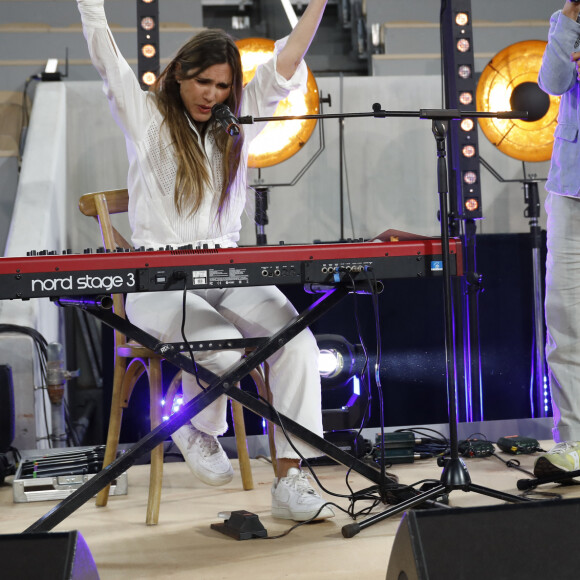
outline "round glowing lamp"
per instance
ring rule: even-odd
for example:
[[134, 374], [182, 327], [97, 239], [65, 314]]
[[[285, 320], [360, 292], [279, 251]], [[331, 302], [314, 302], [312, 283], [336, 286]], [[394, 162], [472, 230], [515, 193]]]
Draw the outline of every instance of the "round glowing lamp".
[[522, 161], [538, 162], [549, 160], [551, 156], [560, 98], [548, 95], [541, 90], [536, 83], [547, 41], [531, 40], [510, 45], [498, 53], [483, 70], [477, 87], [476, 96], [477, 109], [484, 111], [528, 111], [528, 119], [509, 119], [483, 118], [479, 119], [481, 129], [490, 142], [507, 155]]
[[[316, 119], [308, 120], [276, 121], [269, 121], [261, 132], [252, 143], [250, 147], [248, 162], [249, 167], [258, 168], [263, 168], [272, 166], [282, 162], [296, 154], [308, 141], [316, 125]], [[317, 84], [312, 72], [308, 69], [307, 91], [305, 95], [301, 90], [292, 91], [287, 98], [280, 102], [273, 116], [297, 116], [318, 114], [320, 110], [319, 95]], [[258, 38], [249, 38], [236, 41], [241, 56], [243, 73], [243, 82], [244, 86], [252, 79], [258, 66], [272, 58], [275, 44], [273, 40]]]

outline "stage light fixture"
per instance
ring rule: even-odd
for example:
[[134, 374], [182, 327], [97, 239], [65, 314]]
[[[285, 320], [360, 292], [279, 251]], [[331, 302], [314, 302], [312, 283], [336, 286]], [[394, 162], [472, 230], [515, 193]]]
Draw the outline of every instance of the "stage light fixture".
[[141, 28], [146, 31], [151, 31], [155, 28], [156, 24], [154, 18], [148, 16], [141, 19]]
[[343, 364], [342, 354], [333, 349], [324, 349], [320, 350], [319, 363], [319, 372], [322, 377], [326, 378], [334, 376], [339, 371]]
[[[474, 77], [474, 57], [473, 34], [470, 0], [449, 0], [442, 11], [441, 20], [443, 39], [443, 56], [444, 62], [446, 107], [464, 112], [475, 110], [475, 99], [476, 83]], [[480, 182], [477, 178], [472, 191], [464, 190], [466, 183], [463, 178], [466, 171], [472, 171], [477, 175], [479, 171], [478, 138], [477, 132], [473, 131], [475, 124], [473, 120], [467, 117], [459, 121], [450, 121], [448, 133], [448, 156], [450, 168], [450, 177], [449, 184], [451, 213], [459, 219], [481, 219], [481, 202], [476, 203], [477, 213], [466, 212], [466, 207], [474, 207], [473, 204], [464, 204], [465, 198], [479, 198], [480, 192], [473, 189]], [[458, 225], [457, 230], [453, 232], [456, 236], [459, 231]], [[470, 144], [464, 143], [467, 137]]]
[[[248, 161], [249, 167], [260, 168], [270, 167], [286, 160], [301, 150], [310, 137], [316, 126], [316, 120], [306, 120], [302, 121], [269, 121], [255, 140], [251, 143]], [[317, 114], [321, 111], [318, 87], [312, 73], [309, 69], [306, 94], [299, 90], [292, 91], [289, 96], [280, 103], [273, 116], [293, 116]], [[241, 53], [244, 86], [252, 79], [258, 66], [272, 58], [274, 53], [274, 41], [260, 38], [249, 38], [235, 41]]]
[[479, 203], [478, 199], [474, 198], [469, 198], [465, 200], [465, 209], [470, 212], [474, 212], [478, 210], [479, 208]]
[[[350, 430], [359, 428], [367, 409], [368, 395], [367, 390], [361, 388], [361, 376], [365, 369], [367, 362], [363, 347], [359, 344], [352, 344], [341, 335], [326, 334], [315, 336], [320, 352], [319, 369], [323, 394], [323, 427], [325, 432]], [[343, 398], [348, 398], [346, 404], [342, 404], [336, 408], [329, 409], [325, 408], [324, 400], [329, 398], [336, 399], [336, 395], [329, 392], [334, 390]]]
[[460, 93], [459, 98], [459, 102], [463, 105], [467, 106], [472, 104], [473, 102], [473, 93], [468, 91], [465, 91]]
[[471, 77], [472, 75], [472, 69], [470, 66], [466, 65], [460, 65], [458, 69], [458, 73], [459, 77], [463, 79], [467, 79]]
[[480, 127], [489, 141], [505, 154], [518, 160], [533, 162], [548, 161], [551, 157], [557, 120], [560, 98], [548, 95], [541, 90], [537, 84], [537, 78], [547, 41], [531, 40], [516, 43], [505, 48], [495, 55], [484, 69], [477, 86], [476, 99], [478, 109], [485, 111], [510, 110], [529, 111], [528, 119], [507, 119], [483, 118], [479, 120]]
[[331, 389], [344, 386], [355, 376], [360, 376], [365, 366], [365, 356], [363, 348], [360, 344], [352, 344], [340, 335], [327, 334], [325, 335], [316, 335], [316, 339], [320, 353], [319, 364], [319, 370], [321, 378], [322, 387]]
[[476, 155], [476, 150], [474, 146], [472, 145], [464, 145], [462, 149], [462, 153], [464, 157], [468, 158], [472, 158]]
[[137, 29], [138, 43], [138, 76], [142, 89], [147, 90], [156, 80], [159, 74], [160, 67], [159, 50], [159, 5], [157, 0], [138, 0], [137, 5], [137, 19], [138, 25]]
[[464, 38], [460, 38], [457, 42], [457, 50], [462, 53], [465, 53], [469, 51], [471, 47], [470, 41], [468, 39]]
[[463, 178], [465, 184], [471, 185], [475, 184], [477, 181], [477, 174], [473, 171], [468, 171], [464, 173]]
[[464, 132], [468, 132], [472, 131], [475, 125], [473, 120], [469, 118], [464, 118], [461, 122], [460, 126], [461, 128]]
[[155, 82], [157, 78], [157, 76], [152, 72], [144, 72], [141, 78], [141, 84], [147, 86], [145, 87], [149, 87], [152, 86]]
[[145, 58], [153, 58], [156, 54], [156, 47], [151, 44], [142, 45], [141, 52]]

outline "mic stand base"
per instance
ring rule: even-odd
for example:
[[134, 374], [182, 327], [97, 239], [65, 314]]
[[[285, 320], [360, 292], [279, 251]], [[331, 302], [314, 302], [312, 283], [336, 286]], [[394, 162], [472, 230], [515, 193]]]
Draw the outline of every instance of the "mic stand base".
[[[527, 498], [506, 493], [472, 483], [464, 462], [460, 458], [454, 459], [450, 458], [444, 460], [446, 464], [441, 476], [439, 484], [413, 498], [404, 501], [380, 513], [370, 517], [360, 522], [346, 525], [341, 529], [343, 537], [348, 538], [353, 537], [366, 528], [385, 519], [420, 505], [431, 502], [440, 496], [448, 494], [453, 491], [458, 490], [466, 492], [473, 492], [507, 502], [516, 503], [533, 501]], [[439, 507], [443, 508], [443, 504], [437, 503]]]

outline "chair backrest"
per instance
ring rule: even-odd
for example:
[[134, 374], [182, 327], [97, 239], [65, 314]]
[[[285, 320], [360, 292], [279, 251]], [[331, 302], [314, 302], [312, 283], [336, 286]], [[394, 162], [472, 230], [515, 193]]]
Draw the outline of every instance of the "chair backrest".
[[131, 245], [113, 226], [110, 217], [112, 214], [123, 213], [127, 212], [128, 208], [129, 198], [127, 189], [118, 189], [114, 190], [84, 194], [79, 201], [79, 208], [82, 213], [87, 216], [93, 217], [99, 222], [104, 247], [109, 250], [114, 250], [118, 247], [126, 249], [130, 249]]
[[[84, 215], [95, 218], [99, 224], [103, 241], [104, 248], [108, 250], [114, 250], [119, 247], [126, 249], [131, 249], [131, 245], [117, 230], [112, 224], [110, 216], [114, 214], [127, 212], [129, 199], [127, 188], [115, 190], [83, 194], [79, 200], [79, 209]], [[120, 316], [125, 317], [125, 309], [123, 296], [118, 294], [112, 295], [114, 312]], [[115, 333], [115, 341], [117, 345], [125, 342], [125, 337], [117, 331]]]

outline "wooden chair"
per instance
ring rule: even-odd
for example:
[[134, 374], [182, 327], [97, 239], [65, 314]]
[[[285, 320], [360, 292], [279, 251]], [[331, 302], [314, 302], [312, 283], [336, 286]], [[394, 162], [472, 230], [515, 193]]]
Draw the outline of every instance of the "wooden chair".
[[[128, 341], [119, 331], [114, 332], [115, 349], [113, 385], [111, 408], [104, 461], [104, 467], [115, 459], [119, 441], [123, 409], [128, 407], [130, 397], [136, 383], [142, 375], [146, 373], [149, 384], [151, 429], [157, 427], [162, 422], [162, 356], [134, 342]], [[123, 213], [127, 211], [129, 198], [127, 189], [115, 190], [84, 194], [79, 201], [79, 208], [84, 215], [94, 217], [100, 225], [104, 247], [110, 251], [118, 248], [131, 249], [131, 245], [113, 226], [110, 218], [111, 214]], [[146, 521], [148, 525], [158, 524], [162, 482], [164, 445], [160, 445], [151, 452], [151, 462], [149, 491]], [[247, 445], [242, 404], [232, 400], [232, 413], [243, 488], [247, 490], [254, 489]], [[256, 369], [250, 373], [261, 396], [271, 401], [271, 395], [267, 381], [267, 365], [263, 369]], [[113, 295], [114, 310], [117, 315], [125, 317], [125, 308], [123, 295]], [[171, 400], [180, 386], [180, 371], [169, 386], [166, 399]], [[270, 451], [275, 474], [276, 472], [276, 459], [272, 425], [268, 425]], [[105, 506], [108, 500], [109, 485], [97, 495], [96, 506]]]

